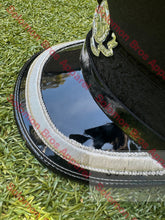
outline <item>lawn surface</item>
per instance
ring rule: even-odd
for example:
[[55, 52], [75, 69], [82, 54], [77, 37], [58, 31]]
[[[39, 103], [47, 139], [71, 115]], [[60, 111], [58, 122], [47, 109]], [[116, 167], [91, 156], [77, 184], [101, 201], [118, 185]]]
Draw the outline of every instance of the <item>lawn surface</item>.
[[[73, 40], [84, 39], [87, 33], [90, 29], [96, 4], [95, 0], [52, 0], [48, 1], [40, 0], [20, 0], [8, 1], [4, 0], [0, 2], [0, 69], [0, 127], [0, 219], [7, 220], [18, 220], [35, 219], [35, 215], [10, 192], [7, 188], [11, 182], [14, 184], [15, 188], [29, 203], [34, 209], [40, 213], [39, 219], [56, 219], [79, 220], [90, 219], [94, 220], [111, 219], [125, 219], [114, 206], [111, 204], [91, 186], [81, 184], [52, 172], [38, 162], [27, 148], [18, 131], [15, 121], [11, 104], [7, 101], [7, 97], [13, 93], [14, 86], [19, 72], [26, 61], [35, 53], [42, 50], [41, 44], [45, 39], [52, 45]], [[165, 211], [164, 206], [165, 197], [162, 189], [154, 188], [152, 189], [131, 190], [131, 194], [128, 189], [109, 189], [113, 197], [129, 214], [128, 220], [135, 217], [142, 220], [147, 219], [165, 219]], [[15, 12], [23, 18], [36, 32], [41, 38], [38, 40], [34, 39], [6, 10], [12, 4], [15, 8]]]

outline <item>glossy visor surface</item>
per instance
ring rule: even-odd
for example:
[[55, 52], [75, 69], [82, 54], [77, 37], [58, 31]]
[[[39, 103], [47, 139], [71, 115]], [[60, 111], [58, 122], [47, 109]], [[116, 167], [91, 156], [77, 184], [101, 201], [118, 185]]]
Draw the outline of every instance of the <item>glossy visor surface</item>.
[[[83, 77], [79, 63], [79, 55], [82, 47], [82, 42], [69, 47], [64, 50], [59, 51], [62, 60], [55, 63], [51, 57], [44, 67], [41, 86], [43, 99], [50, 117], [52, 121], [61, 132], [65, 135], [78, 141], [86, 146], [95, 147], [95, 144], [89, 130], [93, 128], [98, 128], [112, 124], [109, 118], [105, 115], [94, 101], [87, 88], [84, 88], [83, 83]], [[30, 148], [41, 161], [48, 166], [56, 170], [60, 170], [64, 173], [77, 178], [86, 180], [74, 166], [65, 161], [57, 155], [49, 148], [44, 144], [36, 134], [29, 120], [21, 114], [15, 109], [15, 113], [18, 125], [22, 133], [27, 141]], [[120, 180], [125, 179], [128, 184], [137, 183], [138, 185], [140, 180], [147, 185], [148, 179], [152, 180], [152, 177], [144, 178], [146, 177], [134, 177], [134, 181], [129, 177], [120, 177], [120, 176], [104, 174], [93, 172], [90, 178], [91, 182], [94, 182], [101, 177], [103, 182], [104, 182], [122, 185], [124, 181], [123, 182], [117, 181]], [[15, 97], [17, 102], [21, 104], [26, 112], [25, 95], [25, 85], [26, 77], [30, 64], [35, 57], [33, 57], [24, 67], [19, 75], [15, 91]], [[68, 65], [70, 63], [75, 73], [74, 77], [64, 70], [63, 62], [67, 58]], [[108, 141], [100, 145], [103, 150], [113, 150], [113, 145]], [[163, 177], [159, 177], [158, 182], [162, 184], [164, 182]], [[134, 149], [139, 151], [139, 147]]]

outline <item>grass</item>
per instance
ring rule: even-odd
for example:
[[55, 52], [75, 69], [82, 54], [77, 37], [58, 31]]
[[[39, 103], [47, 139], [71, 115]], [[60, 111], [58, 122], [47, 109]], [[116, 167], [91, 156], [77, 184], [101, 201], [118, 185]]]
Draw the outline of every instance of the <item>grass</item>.
[[[35, 219], [34, 214], [30, 213], [29, 209], [16, 198], [12, 194], [6, 187], [12, 182], [15, 185], [18, 192], [22, 192], [22, 195], [41, 215], [39, 219], [47, 218], [52, 220], [56, 219], [79, 220], [90, 219], [94, 220], [111, 219], [125, 219], [114, 206], [109, 203], [104, 197], [91, 186], [85, 185], [63, 177], [59, 174], [53, 173], [39, 163], [26, 147], [19, 133], [14, 119], [12, 107], [6, 98], [13, 92], [14, 87], [19, 71], [25, 62], [35, 53], [42, 50], [41, 44], [45, 39], [52, 45], [64, 42], [86, 38], [85, 37], [91, 26], [94, 10], [97, 2], [93, 0], [69, 0], [52, 0], [48, 1], [40, 0], [26, 0], [22, 1], [18, 0], [10, 1], [4, 0], [0, 5], [0, 19], [1, 17], [0, 28], [1, 32], [0, 37], [0, 99], [1, 103], [0, 108], [0, 219], [5, 220], [18, 220]], [[129, 214], [129, 219], [135, 217], [138, 219], [165, 219], [164, 212], [165, 200], [161, 190], [154, 188], [151, 193], [155, 195], [155, 199], [151, 199], [150, 189], [142, 190], [139, 192], [131, 189], [128, 197], [129, 190], [125, 189], [109, 189], [112, 193], [114, 199], [120, 203], [120, 207], [124, 208]], [[19, 16], [22, 14], [22, 18], [42, 37], [37, 41], [5, 10], [12, 4]], [[139, 202], [139, 195], [144, 199]]]

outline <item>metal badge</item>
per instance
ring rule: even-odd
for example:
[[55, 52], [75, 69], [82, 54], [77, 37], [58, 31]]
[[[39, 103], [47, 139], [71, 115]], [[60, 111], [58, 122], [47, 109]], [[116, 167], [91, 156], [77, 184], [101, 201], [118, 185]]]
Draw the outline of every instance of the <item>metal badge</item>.
[[[113, 56], [113, 48], [115, 48], [118, 44], [116, 41], [116, 37], [114, 33], [112, 33], [111, 38], [112, 36], [112, 40], [108, 41], [107, 45], [104, 46], [103, 44], [110, 32], [110, 17], [108, 5], [107, 0], [103, 0], [101, 4], [97, 6], [94, 16], [93, 27], [92, 32], [92, 36], [90, 41], [91, 49], [93, 53], [95, 56], [99, 56], [100, 52], [102, 52], [106, 57]], [[98, 43], [98, 45], [95, 44]]]

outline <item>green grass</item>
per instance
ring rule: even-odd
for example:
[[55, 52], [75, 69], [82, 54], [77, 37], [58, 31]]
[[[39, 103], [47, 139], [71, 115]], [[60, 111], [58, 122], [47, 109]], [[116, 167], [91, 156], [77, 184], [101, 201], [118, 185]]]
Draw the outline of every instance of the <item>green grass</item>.
[[[91, 186], [81, 184], [63, 177], [61, 175], [53, 173], [39, 163], [26, 147], [19, 133], [14, 119], [12, 106], [6, 99], [13, 91], [18, 74], [24, 63], [35, 53], [42, 49], [40, 44], [45, 40], [49, 41], [51, 45], [74, 40], [83, 39], [86, 35], [90, 28], [96, 4], [95, 0], [69, 0], [52, 0], [48, 1], [40, 0], [26, 0], [22, 1], [18, 0], [11, 1], [3, 0], [0, 6], [0, 16], [1, 20], [0, 25], [0, 96], [1, 105], [0, 106], [0, 219], [5, 220], [18, 220], [35, 219], [34, 214], [30, 213], [29, 209], [16, 198], [6, 188], [11, 182], [15, 185], [18, 192], [22, 192], [22, 196], [41, 214], [40, 220], [45, 218], [52, 219], [82, 220], [85, 219], [99, 220], [106, 219], [125, 219], [114, 206], [107, 202], [105, 198]], [[129, 213], [131, 218], [136, 217], [139, 219], [165, 219], [164, 213], [165, 197], [161, 190], [153, 188], [152, 195], [149, 188], [140, 192], [131, 189], [132, 195], [127, 196], [129, 190], [109, 189], [112, 193], [113, 198], [119, 202], [121, 207]], [[13, 18], [6, 10], [10, 5], [14, 6], [18, 15], [22, 14], [22, 18], [42, 37], [37, 41]], [[143, 198], [141, 202], [139, 200], [139, 195]], [[155, 194], [153, 200], [149, 197]]]

